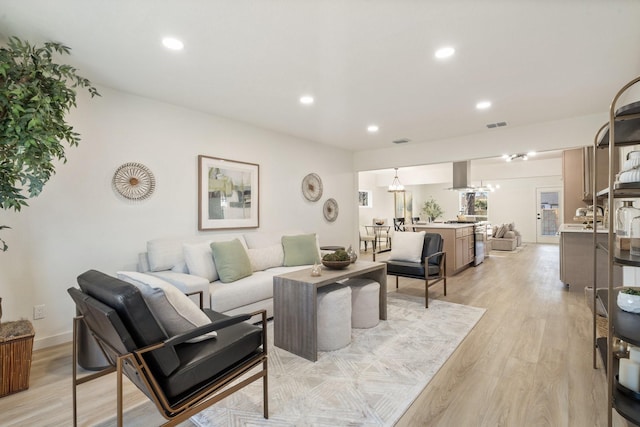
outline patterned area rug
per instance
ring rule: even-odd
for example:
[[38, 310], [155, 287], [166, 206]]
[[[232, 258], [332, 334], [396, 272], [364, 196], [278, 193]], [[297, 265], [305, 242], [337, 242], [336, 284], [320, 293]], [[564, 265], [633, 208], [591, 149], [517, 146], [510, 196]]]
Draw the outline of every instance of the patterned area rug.
[[424, 299], [390, 292], [388, 298], [388, 320], [370, 329], [352, 330], [352, 344], [334, 352], [320, 352], [318, 361], [314, 363], [273, 346], [272, 328], [269, 324], [269, 420], [262, 418], [262, 381], [258, 381], [191, 418], [199, 427], [227, 426], [393, 426], [483, 315], [483, 309], [431, 299], [428, 310], [424, 308]]

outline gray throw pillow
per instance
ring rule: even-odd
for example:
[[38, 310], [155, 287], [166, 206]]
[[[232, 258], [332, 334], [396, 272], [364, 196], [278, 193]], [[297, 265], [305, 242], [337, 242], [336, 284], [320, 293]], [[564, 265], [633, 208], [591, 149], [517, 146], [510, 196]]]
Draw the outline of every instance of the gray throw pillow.
[[[209, 318], [194, 302], [172, 285], [159, 278], [142, 273], [121, 271], [116, 273], [118, 278], [135, 286], [139, 289], [147, 305], [167, 334], [171, 337], [191, 330], [197, 327], [212, 323]], [[217, 336], [217, 332], [213, 331], [187, 341], [191, 343], [200, 341]]]
[[507, 230], [507, 225], [503, 224], [502, 224], [498, 229], [495, 236], [497, 238], [503, 238]]

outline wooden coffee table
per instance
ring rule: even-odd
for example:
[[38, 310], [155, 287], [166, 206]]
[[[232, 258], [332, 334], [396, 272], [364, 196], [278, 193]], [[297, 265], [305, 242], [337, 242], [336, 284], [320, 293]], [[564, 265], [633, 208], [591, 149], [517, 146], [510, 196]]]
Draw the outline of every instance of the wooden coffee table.
[[315, 277], [311, 276], [311, 268], [304, 269], [281, 275], [274, 276], [274, 344], [283, 349], [312, 361], [317, 361], [317, 291], [320, 287], [346, 279], [355, 277], [372, 279], [380, 283], [379, 304], [379, 318], [383, 320], [387, 319], [387, 307], [386, 264], [376, 262], [358, 261], [341, 270], [331, 270], [323, 267], [321, 276]]

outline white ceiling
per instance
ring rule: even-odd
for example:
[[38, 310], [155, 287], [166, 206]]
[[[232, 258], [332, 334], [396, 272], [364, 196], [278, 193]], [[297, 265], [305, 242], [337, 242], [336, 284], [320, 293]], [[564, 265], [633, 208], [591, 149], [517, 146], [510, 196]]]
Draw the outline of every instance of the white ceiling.
[[[483, 132], [500, 132], [501, 128], [490, 130], [484, 125], [505, 120], [510, 127], [605, 112], [616, 90], [640, 73], [640, 2], [635, 0], [441, 0], [239, 0], [231, 1], [209, 0], [0, 0], [0, 38], [16, 35], [34, 42], [56, 40], [72, 47], [72, 57], [64, 58], [94, 83], [237, 120], [312, 141], [340, 146], [356, 151], [388, 146], [393, 139], [407, 138], [415, 143]], [[184, 40], [185, 49], [179, 53], [165, 50], [159, 40], [168, 34]], [[457, 48], [455, 57], [440, 63], [433, 58], [435, 49], [446, 44]], [[317, 99], [313, 106], [302, 107], [297, 99], [308, 92]], [[475, 110], [476, 101], [490, 99], [494, 107], [482, 112]], [[377, 123], [381, 130], [375, 135], [367, 134], [366, 125]]]

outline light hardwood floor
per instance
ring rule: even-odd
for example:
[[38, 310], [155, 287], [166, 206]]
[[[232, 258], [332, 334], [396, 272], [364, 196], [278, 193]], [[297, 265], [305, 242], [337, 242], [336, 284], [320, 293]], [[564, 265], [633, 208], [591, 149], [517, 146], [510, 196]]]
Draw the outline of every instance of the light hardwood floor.
[[[582, 292], [567, 290], [558, 278], [558, 246], [527, 244], [520, 251], [512, 253], [494, 251], [484, 263], [448, 279], [448, 295], [443, 297], [441, 284], [430, 289], [431, 297], [452, 302], [486, 308], [484, 316], [409, 409], [397, 426], [607, 426], [606, 383], [603, 369], [592, 369], [591, 316]], [[29, 390], [0, 399], [0, 426], [71, 426], [71, 344], [35, 351]], [[114, 425], [115, 401], [115, 379], [114, 374], [81, 386], [79, 401], [79, 425]], [[126, 426], [148, 426], [161, 424], [163, 420], [143, 394], [126, 380], [125, 420]], [[423, 296], [422, 280], [401, 279], [399, 292]], [[614, 426], [627, 426], [626, 422], [614, 413]], [[395, 278], [389, 276], [388, 290], [395, 293]], [[370, 259], [370, 253], [361, 253], [361, 259]], [[181, 426], [194, 426], [188, 421]]]

